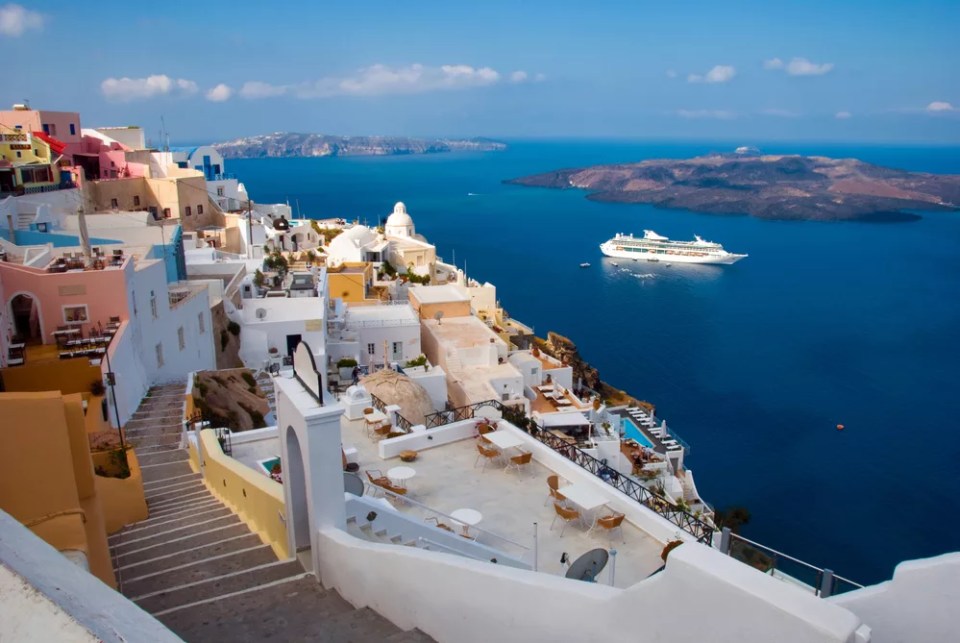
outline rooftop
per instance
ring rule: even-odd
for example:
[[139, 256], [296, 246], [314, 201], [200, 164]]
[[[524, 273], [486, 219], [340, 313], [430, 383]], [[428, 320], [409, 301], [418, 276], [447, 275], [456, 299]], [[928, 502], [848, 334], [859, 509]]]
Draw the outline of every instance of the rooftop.
[[439, 321], [432, 319], [425, 319], [421, 322], [424, 328], [429, 330], [439, 341], [446, 346], [461, 348], [471, 348], [482, 344], [497, 343], [504, 343], [487, 325], [477, 318], [472, 316], [464, 316], [462, 317], [446, 317]]
[[[599, 527], [590, 531], [575, 523], [568, 524], [561, 538], [561, 522], [550, 528], [556, 514], [553, 504], [545, 502], [548, 496], [547, 477], [555, 473], [534, 459], [519, 476], [515, 471], [506, 472], [502, 464], [475, 465], [478, 455], [475, 439], [469, 438], [420, 452], [416, 461], [407, 465], [396, 459], [384, 460], [379, 457], [376, 442], [367, 436], [365, 422], [361, 419], [350, 421], [344, 417], [340, 424], [345, 447], [356, 447], [361, 477], [367, 471], [378, 471], [385, 475], [393, 466], [411, 466], [417, 474], [406, 482], [409, 497], [417, 503], [393, 503], [396, 509], [419, 520], [437, 512], [448, 515], [460, 508], [474, 509], [482, 513], [482, 520], [475, 526], [488, 533], [479, 532], [478, 542], [499, 549], [509, 549], [501, 539], [506, 539], [527, 549], [526, 560], [532, 563], [534, 522], [538, 533], [538, 572], [562, 576], [567, 569], [560, 561], [564, 551], [573, 560], [593, 548], [617, 549], [615, 583], [617, 587], [627, 587], [650, 575], [663, 564], [660, 555], [663, 545], [625, 520], [623, 524], [623, 538], [615, 531], [612, 538]], [[234, 458], [266, 476], [257, 461], [280, 455], [279, 438], [273, 438], [245, 444], [233, 444]], [[609, 584], [609, 567], [598, 576], [599, 583]], [[600, 516], [611, 513], [605, 506], [594, 512]], [[521, 548], [513, 545], [506, 553], [515, 553]], [[607, 486], [598, 480], [595, 485], [601, 489]], [[567, 483], [561, 478], [561, 488]], [[441, 521], [451, 522], [441, 515]]]
[[346, 313], [346, 324], [369, 325], [385, 324], [390, 325], [419, 325], [419, 320], [415, 311], [408, 304], [400, 305], [391, 304], [387, 305], [348, 306]]
[[469, 301], [469, 297], [456, 286], [448, 284], [449, 285], [423, 286], [412, 286], [409, 290], [409, 294], [414, 297], [422, 304], [431, 304]]

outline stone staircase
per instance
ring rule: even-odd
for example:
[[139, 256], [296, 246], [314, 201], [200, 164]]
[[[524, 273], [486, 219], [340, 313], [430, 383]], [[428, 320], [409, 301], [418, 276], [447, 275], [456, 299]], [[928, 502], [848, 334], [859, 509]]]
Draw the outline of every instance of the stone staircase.
[[432, 640], [417, 629], [405, 633], [369, 608], [355, 609], [334, 590], [325, 590], [296, 559], [278, 560], [271, 547], [260, 540], [232, 511], [213, 496], [189, 466], [187, 451], [179, 447], [184, 389], [183, 385], [153, 387], [127, 425], [127, 438], [134, 444], [141, 465], [149, 513], [148, 519], [128, 526], [108, 539], [121, 592], [149, 612], [186, 641], [258, 641], [273, 637], [281, 640], [418, 642]]

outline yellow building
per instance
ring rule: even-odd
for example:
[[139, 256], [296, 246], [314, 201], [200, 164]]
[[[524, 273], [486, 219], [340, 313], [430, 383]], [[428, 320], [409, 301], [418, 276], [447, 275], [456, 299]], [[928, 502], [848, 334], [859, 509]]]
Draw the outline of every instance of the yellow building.
[[60, 172], [55, 160], [59, 155], [47, 142], [31, 133], [12, 130], [0, 131], [0, 193], [22, 193], [37, 189], [49, 189], [60, 183]]
[[372, 292], [373, 276], [372, 264], [367, 262], [351, 262], [327, 267], [328, 289], [331, 298], [340, 298], [346, 303], [358, 303], [377, 298]]
[[0, 507], [69, 558], [88, 567], [91, 573], [112, 587], [116, 586], [107, 540], [107, 533], [119, 530], [122, 526], [147, 517], [139, 466], [132, 451], [128, 451], [129, 476], [123, 479], [96, 475], [95, 470], [108, 472], [116, 463], [111, 451], [91, 455], [89, 432], [101, 425], [89, 419], [100, 411], [96, 405], [84, 409], [83, 394], [77, 393], [64, 395], [58, 391], [40, 392], [0, 393], [0, 417], [5, 418], [0, 428], [0, 452], [5, 455], [0, 472]]

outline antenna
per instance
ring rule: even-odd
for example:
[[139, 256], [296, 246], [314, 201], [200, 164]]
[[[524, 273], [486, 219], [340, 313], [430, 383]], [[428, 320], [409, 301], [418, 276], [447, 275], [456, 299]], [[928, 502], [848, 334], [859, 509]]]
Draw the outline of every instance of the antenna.
[[164, 145], [163, 152], [170, 152], [169, 139], [169, 135], [166, 129], [165, 124], [164, 116], [162, 114], [160, 118], [161, 122], [161, 141]]

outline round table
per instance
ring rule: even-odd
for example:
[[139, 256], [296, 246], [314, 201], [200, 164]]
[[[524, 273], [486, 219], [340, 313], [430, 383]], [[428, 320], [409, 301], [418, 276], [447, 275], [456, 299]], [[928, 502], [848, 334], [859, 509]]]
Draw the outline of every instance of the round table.
[[387, 471], [387, 477], [395, 484], [401, 487], [405, 487], [406, 481], [412, 478], [416, 475], [416, 471], [412, 467], [404, 466], [398, 466], [392, 468]]
[[476, 510], [467, 508], [462, 508], [451, 512], [450, 517], [454, 519], [457, 523], [461, 525], [463, 529], [463, 535], [469, 537], [469, 527], [478, 524], [482, 519], [482, 513]]

